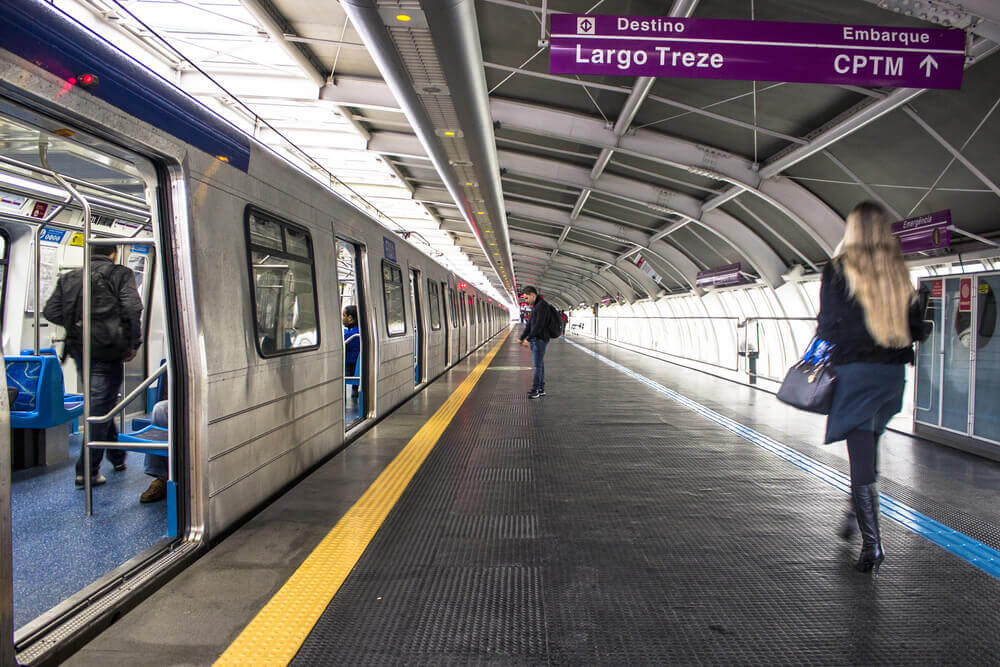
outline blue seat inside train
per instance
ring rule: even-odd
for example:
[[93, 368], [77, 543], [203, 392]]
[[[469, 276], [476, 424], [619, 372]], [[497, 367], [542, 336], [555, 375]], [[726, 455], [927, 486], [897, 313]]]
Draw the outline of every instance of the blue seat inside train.
[[[168, 456], [169, 422], [169, 400], [160, 400], [153, 408], [150, 423], [140, 428], [135, 428], [127, 433], [119, 434], [118, 441], [121, 445], [120, 449], [165, 457]], [[163, 446], [152, 449], [145, 448], [139, 449], [129, 448], [128, 443], [135, 443], [148, 444], [159, 443]], [[140, 420], [133, 420], [133, 426], [135, 427]]]
[[18, 390], [10, 412], [11, 428], [44, 429], [63, 424], [79, 417], [83, 410], [83, 400], [81, 395], [65, 394], [61, 367], [58, 357], [44, 353], [38, 356], [32, 355], [11, 356], [5, 358], [7, 385]]

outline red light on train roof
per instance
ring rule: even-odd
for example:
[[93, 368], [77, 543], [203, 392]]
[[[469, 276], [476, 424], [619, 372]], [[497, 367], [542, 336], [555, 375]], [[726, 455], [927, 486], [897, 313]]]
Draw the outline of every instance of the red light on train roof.
[[100, 82], [97, 76], [91, 73], [85, 73], [78, 76], [77, 81], [81, 86], [86, 87], [90, 87]]

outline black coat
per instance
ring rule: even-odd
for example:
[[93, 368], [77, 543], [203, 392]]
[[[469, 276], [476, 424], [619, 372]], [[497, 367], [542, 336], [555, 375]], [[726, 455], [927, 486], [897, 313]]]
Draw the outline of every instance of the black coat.
[[553, 306], [544, 300], [541, 296], [537, 296], [531, 311], [529, 321], [521, 335], [519, 340], [532, 339], [540, 339], [546, 341], [551, 340], [550, 329], [550, 323], [553, 318], [557, 318], [558, 314]]
[[[820, 311], [818, 317], [817, 336], [835, 345], [829, 362], [834, 365], [843, 365], [853, 363], [905, 364], [915, 361], [912, 345], [901, 348], [888, 348], [878, 345], [869, 332], [865, 323], [862, 306], [850, 295], [846, 279], [835, 262], [831, 261], [824, 267], [820, 295]], [[909, 320], [911, 334], [916, 341], [923, 326], [923, 314], [916, 300], [910, 309]]]

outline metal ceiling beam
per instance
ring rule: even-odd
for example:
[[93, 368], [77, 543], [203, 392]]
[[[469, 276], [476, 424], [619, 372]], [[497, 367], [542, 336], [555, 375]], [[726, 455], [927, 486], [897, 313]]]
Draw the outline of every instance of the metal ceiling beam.
[[[648, 95], [649, 99], [666, 105], [675, 107], [692, 114], [701, 116], [787, 141], [796, 144], [804, 144], [806, 140], [712, 112], [675, 100], [654, 95]], [[631, 88], [600, 83], [540, 72], [488, 62], [484, 62], [484, 68], [513, 73], [523, 76], [562, 83], [581, 87], [614, 92], [629, 95]]]
[[451, 0], [445, 3], [438, 0], [422, 0], [421, 3], [449, 90], [449, 97], [453, 105], [475, 175], [475, 182], [492, 226], [494, 239], [498, 242], [512, 273], [514, 268], [511, 253], [496, 151], [496, 145], [482, 60], [482, 53], [474, 0]]
[[[411, 74], [402, 59], [395, 43], [372, 0], [342, 0], [341, 5], [368, 49], [380, 72], [420, 140], [426, 155], [430, 157], [453, 199], [471, 228], [478, 231], [476, 237], [484, 254], [490, 259], [498, 278], [505, 274], [513, 282], [513, 265], [509, 265], [510, 273], [506, 273], [503, 260], [496, 262], [485, 246], [464, 188], [459, 182], [447, 154], [437, 136], [437, 130], [417, 91]], [[502, 243], [507, 244], [499, 234]]]
[[646, 249], [652, 254], [661, 257], [663, 261], [693, 289], [696, 289], [696, 278], [699, 268], [683, 253], [663, 241], [653, 241], [649, 233], [586, 216], [581, 216], [572, 222], [565, 212], [555, 208], [507, 200], [506, 204], [509, 214], [556, 225], [564, 225], [566, 229], [577, 229], [601, 235]]
[[937, 142], [951, 154], [955, 160], [959, 162], [964, 166], [978, 179], [997, 195], [1000, 196], [1000, 187], [977, 167], [928, 123], [921, 118], [913, 108], [907, 105], [902, 109], [910, 118]]
[[973, 33], [1000, 44], [1000, 5], [994, 0], [962, 0], [958, 3], [954, 0], [864, 0], [883, 9], [910, 16], [915, 15], [926, 21], [949, 27], [970, 29]]
[[[926, 91], [923, 89], [899, 88], [883, 98], [872, 101], [868, 100], [855, 107], [853, 112], [841, 117], [831, 125], [820, 131], [817, 136], [804, 145], [793, 149], [772, 159], [760, 172], [762, 179], [772, 179], [785, 170], [821, 151], [840, 140], [908, 103]], [[997, 44], [982, 38], [973, 44], [965, 65], [966, 69], [992, 54], [997, 48]], [[716, 208], [744, 191], [739, 187], [733, 187], [706, 203], [706, 209]]]
[[[568, 252], [593, 258], [597, 261], [605, 263], [621, 271], [632, 279], [651, 297], [657, 297], [662, 290], [650, 277], [629, 260], [618, 260], [616, 253], [594, 249], [577, 243], [566, 242], [562, 246]], [[520, 243], [531, 243], [546, 248], [553, 248], [559, 245], [556, 239], [535, 234], [520, 232], [511, 232], [511, 239]]]
[[602, 289], [607, 290], [609, 294], [621, 294], [629, 303], [633, 303], [637, 298], [635, 292], [623, 281], [615, 275], [610, 273], [597, 273], [591, 263], [562, 255], [550, 261], [548, 252], [520, 245], [515, 241], [514, 254], [538, 260], [543, 264], [551, 263], [583, 271], [587, 279], [595, 281]]
[[319, 99], [340, 105], [375, 110], [402, 113], [400, 106], [388, 85], [380, 80], [357, 77], [335, 76], [331, 81], [322, 83], [319, 93]]
[[[779, 256], [754, 232], [737, 219], [723, 211], [712, 211], [700, 216], [701, 203], [688, 195], [659, 189], [655, 186], [608, 174], [591, 184], [587, 168], [529, 155], [500, 151], [501, 166], [509, 171], [552, 182], [573, 185], [581, 188], [590, 186], [595, 192], [604, 193], [639, 203], [651, 208], [651, 212], [657, 210], [678, 215], [708, 230], [728, 244], [747, 260], [769, 286], [776, 287], [783, 283], [782, 275], [787, 268]], [[623, 259], [635, 253], [634, 249], [618, 258]], [[672, 225], [668, 229], [677, 228], [681, 225]]]
[[[656, 81], [656, 77], [638, 77], [635, 82], [632, 89], [621, 110], [612, 130], [614, 135], [619, 139], [625, 135], [629, 130], [635, 117]], [[698, 4], [699, 0], [675, 0], [668, 16], [678, 18], [685, 18], [691, 16]], [[597, 180], [603, 173], [611, 159], [614, 152], [613, 148], [607, 147], [602, 149], [591, 172], [591, 178]], [[581, 193], [581, 204], [586, 201], [586, 197]], [[583, 191], [589, 194], [589, 190]]]
[[736, 155], [650, 130], [636, 130], [618, 139], [601, 119], [572, 112], [558, 110], [506, 99], [494, 99], [491, 103], [494, 117], [501, 125], [517, 131], [605, 148], [614, 148], [617, 152], [668, 166], [702, 177], [738, 184], [742, 191], [748, 191], [777, 209], [794, 222], [824, 251], [830, 255], [843, 234], [843, 221], [839, 215], [809, 190], [789, 179], [778, 178], [764, 183], [751, 161]]

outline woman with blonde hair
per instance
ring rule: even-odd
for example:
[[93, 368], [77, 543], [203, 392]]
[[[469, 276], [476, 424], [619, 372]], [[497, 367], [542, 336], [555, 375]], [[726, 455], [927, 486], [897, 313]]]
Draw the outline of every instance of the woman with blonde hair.
[[[875, 203], [865, 202], [856, 206], [847, 217], [845, 235], [832, 260], [825, 266], [822, 278], [817, 336], [833, 344], [830, 361], [838, 377], [827, 425], [825, 442], [829, 443], [846, 439], [850, 464], [852, 505], [862, 537], [862, 550], [854, 568], [863, 572], [874, 570], [875, 575], [885, 557], [880, 538], [876, 481], [877, 444], [890, 419], [901, 410], [904, 387], [904, 365], [914, 361], [913, 341], [924, 337], [923, 317], [898, 241], [894, 236], [885, 210]], [[851, 523], [841, 534], [846, 540], [854, 533]]]

